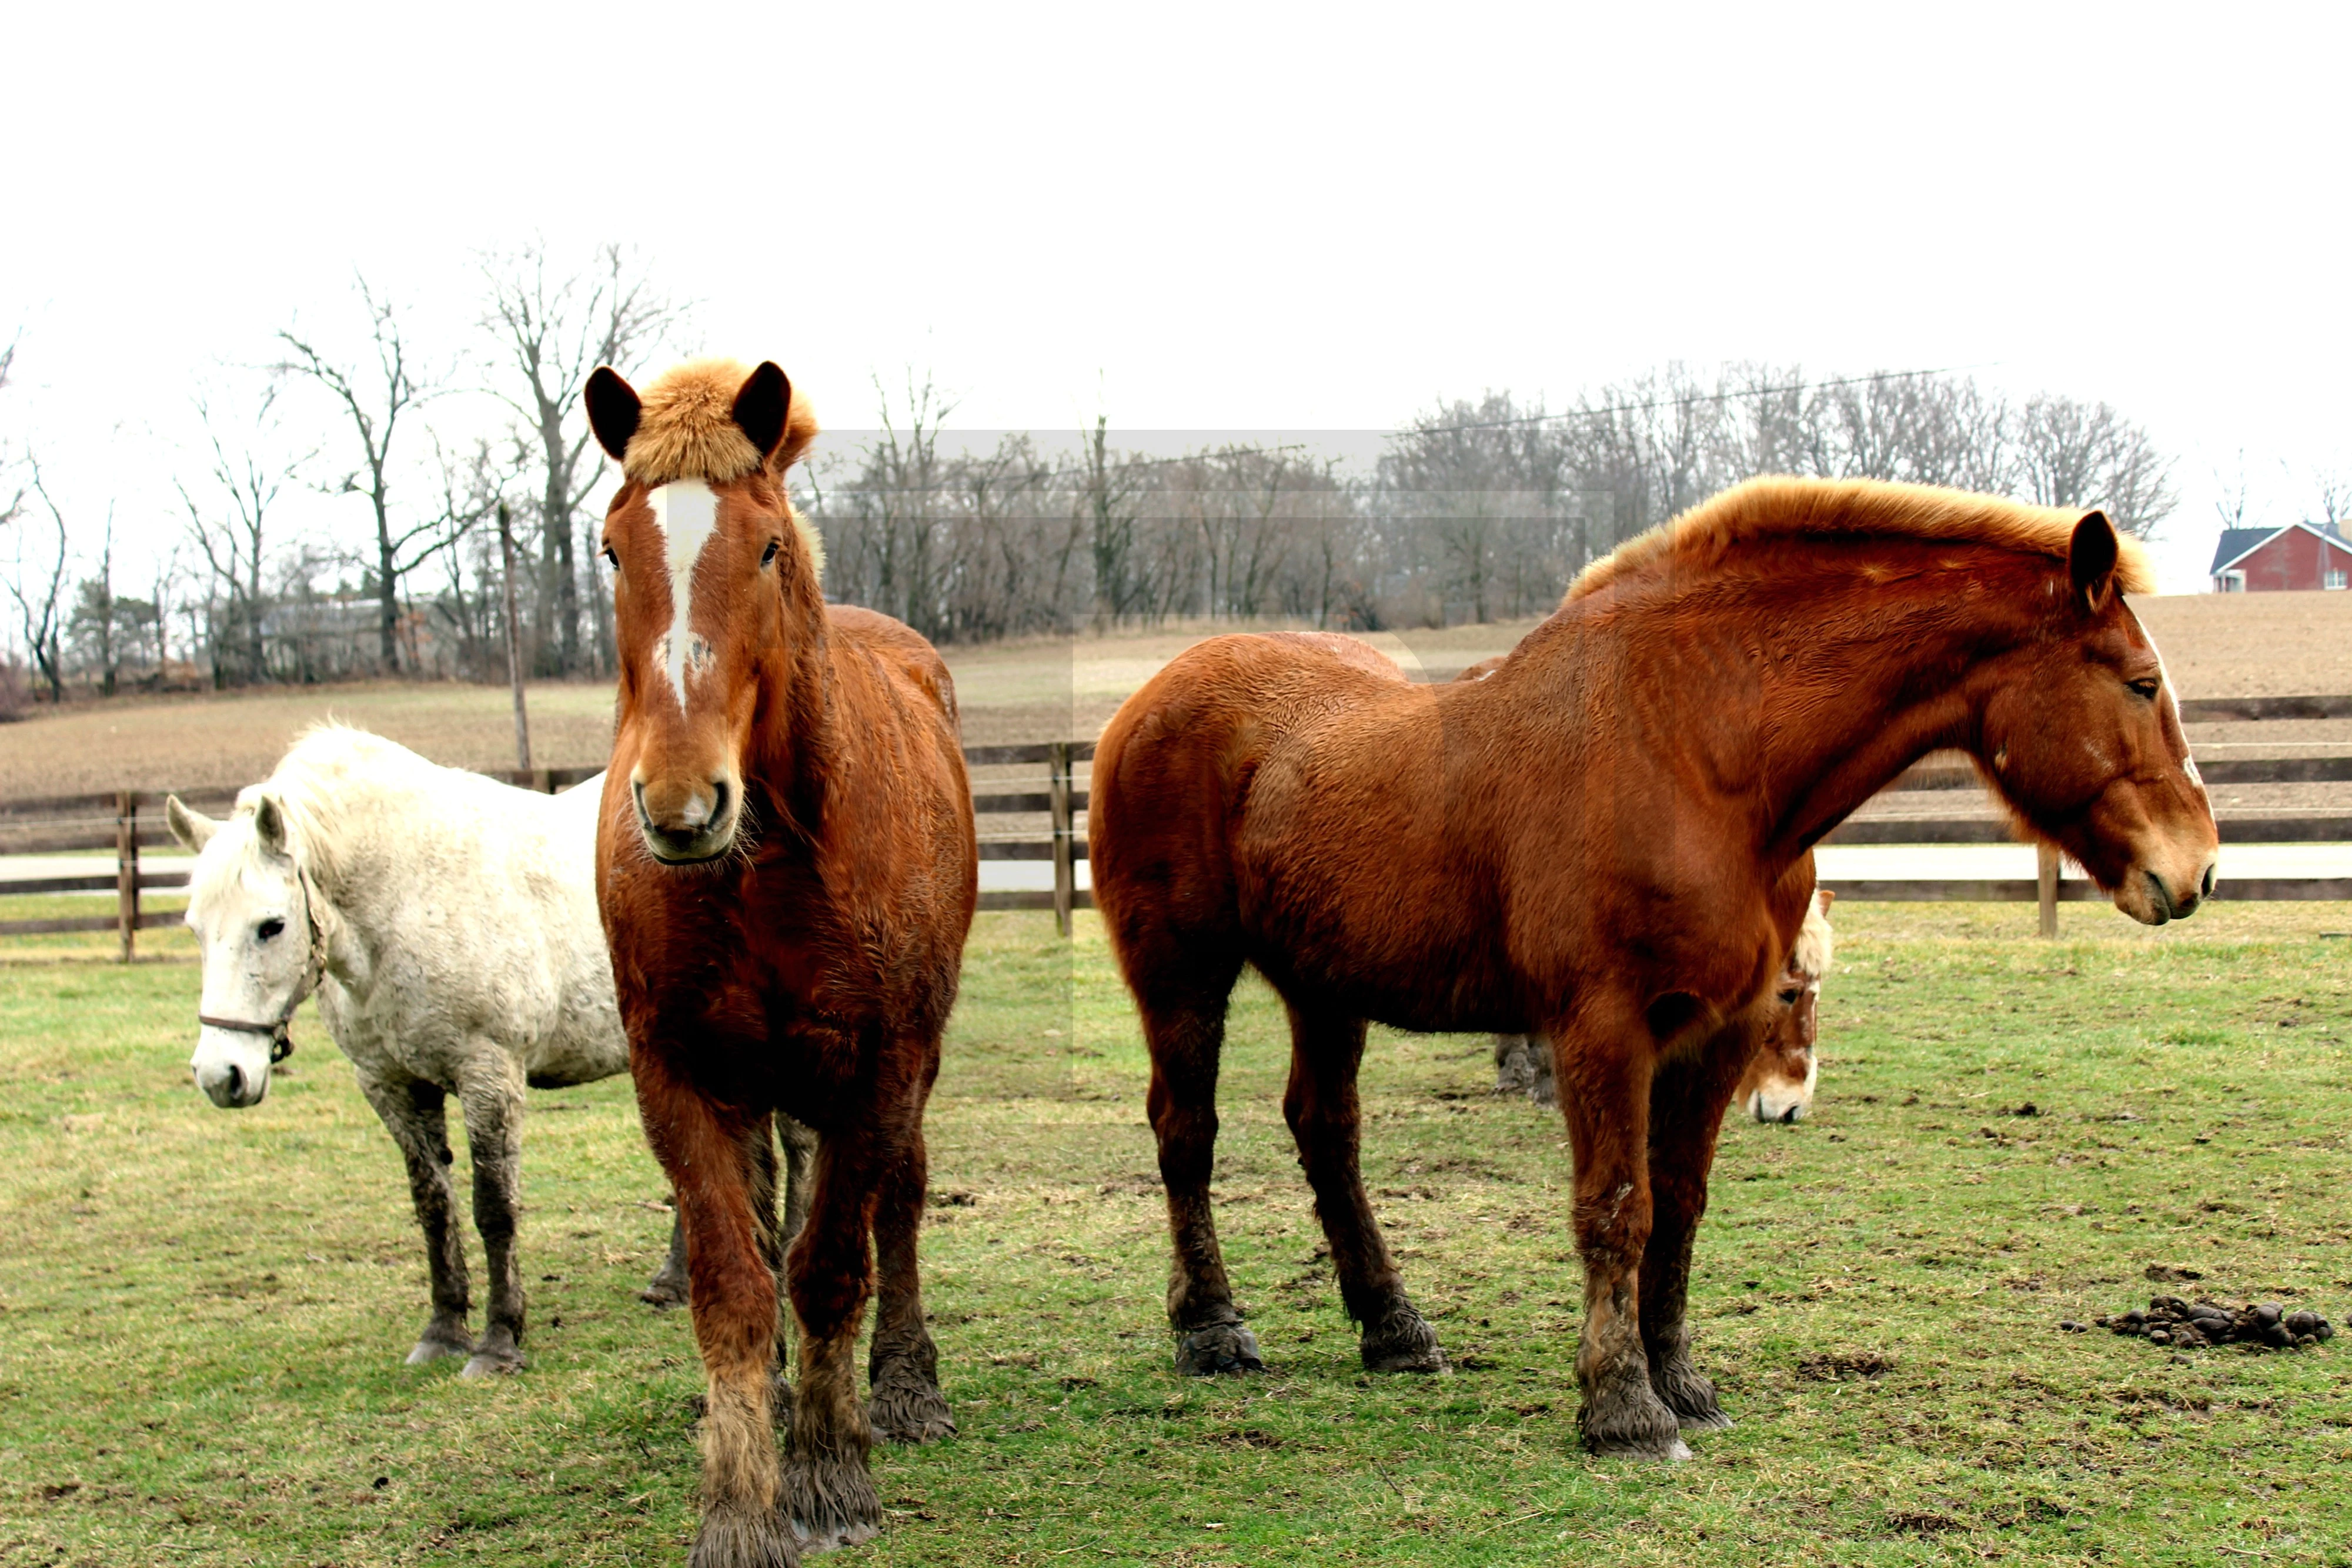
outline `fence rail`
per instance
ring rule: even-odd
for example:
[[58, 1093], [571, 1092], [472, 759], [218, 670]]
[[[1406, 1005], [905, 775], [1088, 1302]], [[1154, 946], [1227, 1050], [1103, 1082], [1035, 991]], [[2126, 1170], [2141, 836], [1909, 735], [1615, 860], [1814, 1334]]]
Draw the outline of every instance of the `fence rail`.
[[[0, 857], [115, 850], [111, 872], [0, 882], [0, 896], [117, 893], [113, 915], [0, 921], [0, 936], [117, 930], [125, 962], [135, 954], [136, 932], [172, 924], [178, 915], [142, 910], [141, 894], [184, 888], [181, 875], [140, 870], [140, 852], [173, 845], [161, 815], [169, 790], [122, 790], [0, 801]], [[1060, 933], [1069, 934], [1072, 911], [1094, 907], [1090, 891], [1076, 886], [1076, 865], [1087, 857], [1075, 821], [1090, 802], [1074, 770], [1096, 755], [1093, 742], [1040, 742], [966, 747], [969, 767], [1042, 767], [1042, 790], [1027, 780], [982, 780], [972, 796], [975, 813], [1043, 815], [1049, 821], [1045, 837], [982, 840], [978, 848], [982, 862], [1051, 862], [1055, 871], [1052, 889], [992, 890], [979, 895], [982, 910], [1054, 910]], [[2055, 935], [2057, 904], [2099, 899], [2092, 883], [2059, 878], [2055, 853], [2044, 848], [2036, 879], [1822, 879], [1822, 886], [1854, 900], [2037, 902], [2044, 935]], [[1822, 841], [1835, 846], [1990, 844], [2014, 841], [2010, 825], [1998, 816], [1850, 819]], [[2184, 699], [2181, 717], [2189, 723], [2352, 718], [2352, 695]], [[2200, 765], [2208, 784], [2305, 783], [2352, 781], [2352, 756], [2215, 759]], [[2352, 815], [2224, 816], [2219, 821], [2223, 843], [2266, 844], [2352, 842]], [[2242, 900], [2352, 900], [2352, 878], [2252, 878], [2226, 882], [2222, 896]], [[1889, 794], [1977, 788], [1981, 781], [1973, 767], [1937, 757], [1915, 765], [1886, 788]], [[488, 776], [544, 793], [575, 786], [603, 770], [585, 767], [493, 771]], [[210, 787], [176, 792], [187, 805], [212, 812], [230, 809], [236, 792]]]

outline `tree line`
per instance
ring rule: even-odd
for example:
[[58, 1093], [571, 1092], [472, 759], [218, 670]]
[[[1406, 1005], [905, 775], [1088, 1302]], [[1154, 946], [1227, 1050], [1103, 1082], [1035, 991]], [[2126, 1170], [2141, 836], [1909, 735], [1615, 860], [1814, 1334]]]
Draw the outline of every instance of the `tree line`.
[[[799, 502], [826, 540], [828, 595], [898, 616], [938, 643], [962, 643], [1192, 620], [1284, 620], [1339, 630], [1423, 627], [1543, 613], [1584, 563], [1730, 484], [1763, 472], [1905, 479], [2107, 508], [2122, 528], [2145, 535], [2175, 509], [2168, 462], [2143, 430], [2109, 405], [2048, 393], [2015, 401], [1954, 373], [1810, 378], [1795, 367], [1737, 364], [1708, 374], [1672, 364], [1630, 382], [1591, 388], [1556, 410], [1505, 392], [1430, 405], [1385, 435], [1370, 464], [1286, 444], [1217, 443], [1169, 457], [1123, 448], [1105, 418], [1075, 437], [1016, 432], [979, 446], [950, 435], [951, 408], [928, 382], [882, 396], [878, 430], [827, 444], [797, 478]], [[386, 675], [504, 682], [519, 659], [529, 675], [602, 677], [614, 665], [608, 585], [601, 579], [590, 493], [608, 476], [579, 409], [579, 388], [600, 362], [638, 377], [677, 355], [692, 311], [618, 246], [568, 263], [538, 244], [480, 261], [477, 317], [461, 349], [436, 356], [394, 302], [362, 278], [339, 336], [289, 321], [252, 361], [193, 393], [194, 444], [176, 476], [176, 546], [129, 559], [115, 549], [114, 516], [72, 517], [54, 500], [37, 452], [17, 442], [0, 522], [10, 651], [0, 662], [0, 706], [28, 685], [54, 702], [74, 685], [109, 695], [127, 685], [240, 685]], [[295, 503], [322, 495], [348, 498], [340, 531]], [[14, 344], [0, 351], [0, 401], [16, 360]]]

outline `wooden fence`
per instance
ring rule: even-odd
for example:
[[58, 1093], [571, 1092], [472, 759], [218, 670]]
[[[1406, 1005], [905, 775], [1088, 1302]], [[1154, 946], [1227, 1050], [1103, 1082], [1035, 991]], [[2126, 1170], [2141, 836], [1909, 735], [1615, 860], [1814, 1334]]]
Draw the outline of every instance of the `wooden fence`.
[[[0, 936], [114, 930], [125, 962], [135, 954], [137, 931], [177, 921], [179, 915], [142, 910], [142, 893], [184, 886], [181, 875], [142, 871], [139, 852], [173, 844], [162, 816], [167, 791], [123, 791], [0, 803], [0, 856], [115, 850], [110, 873], [0, 882], [0, 896], [114, 892], [115, 910], [110, 915], [0, 922]], [[982, 838], [978, 848], [982, 861], [1051, 862], [1051, 889], [983, 891], [982, 910], [1053, 910], [1060, 933], [1069, 935], [1073, 910], [1092, 907], [1091, 893], [1076, 885], [1076, 866], [1087, 852], [1075, 823], [1088, 803], [1075, 770], [1095, 754], [1091, 741], [968, 747], [965, 758], [974, 768], [1036, 767], [1044, 771], [1036, 779], [983, 780], [974, 786], [973, 807], [979, 814], [1044, 814], [1049, 824], [1045, 837]], [[2060, 879], [2055, 852], [2043, 848], [2034, 880], [1822, 880], [1841, 896], [1855, 900], [2035, 902], [2043, 935], [2055, 935], [2057, 904], [2101, 898], [2090, 883]], [[1924, 818], [1869, 817], [1847, 821], [1822, 841], [1827, 846], [2001, 844], [2015, 839], [2004, 820], [1979, 815]], [[2352, 718], [2352, 695], [2196, 699], [2181, 702], [2182, 717], [2191, 723]], [[2208, 785], [2352, 782], [2352, 755], [2304, 758], [2219, 758], [2199, 765]], [[2352, 842], [2352, 816], [2221, 817], [2222, 842], [2270, 844]], [[2235, 900], [2352, 900], [2352, 878], [2256, 878], [2226, 882], [2221, 895]], [[1979, 788], [1974, 768], [1932, 758], [1905, 772], [1886, 794]], [[513, 784], [550, 792], [577, 784], [600, 768], [541, 768], [493, 774]], [[179, 791], [188, 805], [209, 811], [226, 811], [233, 790]]]

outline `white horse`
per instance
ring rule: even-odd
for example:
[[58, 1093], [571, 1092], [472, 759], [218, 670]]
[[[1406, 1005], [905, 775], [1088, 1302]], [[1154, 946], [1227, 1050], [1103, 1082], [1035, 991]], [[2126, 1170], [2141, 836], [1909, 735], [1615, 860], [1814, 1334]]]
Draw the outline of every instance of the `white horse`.
[[[187, 915], [204, 956], [194, 1080], [217, 1106], [248, 1108], [266, 1097], [272, 1062], [291, 1051], [287, 1022], [314, 990], [329, 1031], [404, 1157], [430, 1270], [432, 1315], [408, 1363], [464, 1354], [466, 1376], [520, 1370], [526, 1300], [515, 1246], [524, 1089], [579, 1085], [626, 1071], [627, 1055], [593, 880], [600, 779], [551, 797], [434, 764], [375, 735], [330, 724], [299, 739], [269, 779], [241, 792], [232, 817], [216, 822], [171, 799], [166, 815], [174, 836], [198, 854]], [[474, 1167], [474, 1217], [490, 1275], [488, 1324], [478, 1343], [470, 1335], [468, 1274], [454, 1207], [444, 1103], [457, 1094]], [[666, 1306], [684, 1300], [682, 1241], [674, 1226], [670, 1257], [643, 1299]], [[805, 1133], [784, 1130], [793, 1198], [805, 1198]]]

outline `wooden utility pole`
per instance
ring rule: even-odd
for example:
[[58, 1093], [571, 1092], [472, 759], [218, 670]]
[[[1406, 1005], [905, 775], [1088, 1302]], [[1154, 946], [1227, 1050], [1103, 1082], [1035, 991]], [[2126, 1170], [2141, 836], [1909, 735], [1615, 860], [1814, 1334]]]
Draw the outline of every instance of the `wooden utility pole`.
[[1072, 913], [1075, 901], [1073, 779], [1073, 745], [1066, 741], [1055, 741], [1049, 745], [1049, 803], [1053, 858], [1055, 910], [1058, 935], [1067, 938], [1072, 933]]
[[506, 642], [511, 680], [518, 769], [527, 772], [532, 768], [527, 716], [524, 672], [515, 579], [515, 549], [511, 534], [509, 507], [503, 499], [498, 505], [497, 511], [503, 566]]
[[120, 961], [128, 964], [134, 960], [136, 935], [139, 923], [139, 862], [137, 834], [137, 791], [118, 790], [117, 838], [118, 873], [117, 880]]

